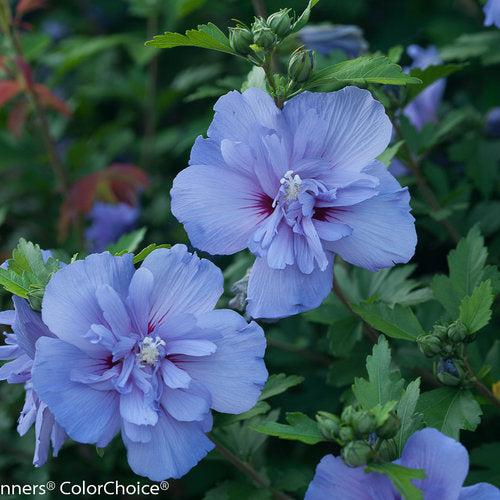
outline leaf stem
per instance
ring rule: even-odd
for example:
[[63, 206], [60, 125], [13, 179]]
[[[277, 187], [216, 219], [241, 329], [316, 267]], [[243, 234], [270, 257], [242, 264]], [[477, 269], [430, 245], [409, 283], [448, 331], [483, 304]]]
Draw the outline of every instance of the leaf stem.
[[272, 492], [275, 500], [293, 500], [291, 497], [284, 493], [271, 487], [271, 483], [269, 479], [263, 476], [251, 466], [248, 462], [244, 461], [240, 458], [211, 435], [210, 438], [215, 442], [217, 450], [221, 456], [229, 462], [237, 469], [252, 480], [255, 485], [260, 488], [270, 489]]
[[[23, 81], [28, 99], [34, 110], [38, 123], [38, 127], [44, 143], [51, 167], [58, 182], [57, 190], [63, 194], [67, 194], [69, 186], [64, 166], [61, 160], [54, 141], [51, 135], [48, 121], [43, 108], [36, 93], [30, 77], [18, 66], [18, 74]], [[12, 46], [18, 60], [18, 64], [24, 63], [25, 61], [23, 50], [20, 41], [19, 36], [12, 23], [10, 27], [5, 27], [5, 34]], [[8, 9], [7, 0], [0, 0], [4, 9]]]
[[500, 408], [500, 402], [490, 390], [480, 381], [472, 367], [469, 362], [466, 356], [462, 356], [462, 361], [467, 373], [470, 377], [473, 385], [475, 389], [491, 403], [496, 407]]
[[[404, 138], [398, 122], [393, 116], [392, 118], [392, 122], [399, 139], [404, 141], [402, 146], [405, 150], [408, 158], [407, 166], [414, 176], [418, 187], [422, 196], [433, 211], [436, 212], [442, 210], [439, 200], [430, 186], [422, 172], [421, 166], [419, 160], [415, 158]], [[461, 237], [460, 234], [453, 224], [446, 217], [438, 221], [446, 230], [454, 242], [458, 243]]]

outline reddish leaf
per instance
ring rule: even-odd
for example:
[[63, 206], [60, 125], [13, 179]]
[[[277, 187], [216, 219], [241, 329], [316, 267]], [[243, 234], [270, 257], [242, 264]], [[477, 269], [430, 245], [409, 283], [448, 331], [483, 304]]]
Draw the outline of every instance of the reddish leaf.
[[13, 98], [19, 93], [21, 89], [21, 85], [16, 81], [10, 81], [4, 80], [0, 82], [0, 106], [2, 106]]
[[90, 174], [77, 181], [72, 187], [61, 208], [59, 223], [59, 238], [64, 239], [67, 235], [69, 226], [83, 216], [89, 213], [96, 199], [113, 203], [121, 202], [136, 205], [138, 193], [150, 184], [147, 174], [139, 168], [130, 164], [120, 164], [116, 163], [101, 171]]
[[18, 19], [24, 15], [30, 12], [46, 7], [46, 0], [20, 0], [17, 6], [16, 13], [16, 18]]
[[18, 138], [20, 136], [24, 126], [29, 107], [27, 101], [21, 101], [13, 106], [8, 116], [8, 120], [7, 124], [8, 128], [13, 135]]
[[50, 89], [45, 86], [41, 84], [35, 84], [34, 89], [42, 105], [46, 107], [50, 107], [67, 116], [70, 116], [72, 112], [65, 102], [61, 99], [52, 93]]

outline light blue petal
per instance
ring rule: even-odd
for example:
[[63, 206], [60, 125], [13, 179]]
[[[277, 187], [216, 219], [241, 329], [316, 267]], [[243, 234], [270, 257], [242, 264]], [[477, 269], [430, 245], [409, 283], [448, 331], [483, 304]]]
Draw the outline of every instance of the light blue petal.
[[93, 389], [89, 386], [71, 381], [71, 374], [73, 370], [86, 372], [90, 366], [95, 365], [95, 361], [86, 354], [72, 345], [57, 339], [42, 337], [37, 343], [37, 350], [33, 370], [33, 386], [39, 396], [48, 406], [58, 422], [73, 440], [83, 443], [94, 443], [104, 446], [115, 436], [120, 427], [119, 398], [115, 391], [102, 391]]
[[320, 271], [317, 267], [309, 274], [302, 273], [296, 265], [290, 266], [282, 270], [271, 269], [263, 258], [257, 258], [250, 274], [248, 289], [248, 302], [247, 311], [254, 318], [281, 318], [297, 314], [318, 307], [331, 291], [333, 284], [333, 256], [329, 253], [328, 258], [329, 264], [325, 271]]
[[403, 466], [411, 468], [424, 469], [427, 478], [420, 480], [413, 480], [414, 484], [424, 492], [424, 498], [446, 500], [454, 500], [458, 498], [469, 467], [468, 453], [463, 445], [433, 428], [426, 428], [416, 432], [408, 439], [399, 462]]
[[98, 344], [91, 344], [85, 336], [92, 324], [102, 324], [104, 320], [103, 314], [96, 297], [96, 289], [103, 285], [109, 285], [123, 298], [127, 296], [128, 289], [131, 278], [135, 270], [133, 265], [131, 253], [117, 258], [108, 253], [89, 255], [85, 260], [76, 261], [57, 271], [46, 287], [42, 307], [42, 318], [51, 331], [61, 339], [66, 341], [93, 355], [103, 355], [104, 349]]
[[135, 328], [135, 332], [139, 334], [144, 333], [148, 331], [149, 316], [151, 304], [151, 295], [154, 283], [154, 278], [152, 273], [145, 267], [140, 267], [134, 274], [131, 281], [128, 294], [127, 301], [131, 315], [131, 319]]
[[161, 372], [163, 380], [167, 386], [173, 389], [184, 388], [190, 387], [189, 386], [191, 379], [189, 375], [186, 371], [181, 369], [168, 359], [163, 359], [161, 367]]
[[462, 488], [458, 500], [500, 500], [500, 490], [496, 487], [490, 484], [486, 483], [479, 483], [472, 486]]
[[139, 443], [131, 441], [124, 433], [123, 439], [126, 446], [129, 465], [136, 474], [144, 476], [154, 481], [159, 481], [171, 478], [179, 478], [183, 476], [214, 448], [214, 444], [207, 438], [201, 424], [197, 422], [179, 422], [162, 411], [159, 416], [158, 424], [151, 428], [151, 440], [147, 443]]
[[217, 344], [217, 351], [209, 357], [195, 358], [184, 356], [176, 358], [176, 364], [208, 389], [212, 398], [212, 406], [215, 410], [226, 413], [241, 413], [253, 407], [257, 401], [268, 375], [263, 359], [266, 343], [264, 334], [260, 326], [254, 322], [247, 324], [243, 317], [233, 311], [227, 310], [217, 310], [198, 317], [198, 326], [209, 334], [213, 331], [217, 332], [221, 337], [213, 336], [212, 340]]
[[369, 474], [365, 473], [362, 467], [353, 468], [346, 465], [340, 457], [335, 457], [332, 455], [326, 455], [317, 466], [315, 475], [307, 490], [304, 500], [331, 500], [335, 499], [348, 500], [395, 500], [399, 497], [394, 490], [389, 480], [384, 476], [380, 474]]
[[97, 286], [96, 293], [96, 297], [104, 317], [113, 333], [118, 336], [128, 336], [131, 332], [131, 325], [127, 310], [125, 308], [123, 301], [113, 288], [108, 285]]
[[175, 419], [181, 421], [203, 421], [210, 411], [211, 405], [211, 397], [210, 392], [206, 389], [202, 383], [192, 381], [187, 389], [177, 389], [165, 388], [162, 396], [161, 403], [164, 409]]
[[484, 26], [490, 26], [494, 25], [498, 28], [500, 28], [500, 0], [488, 0], [484, 8], [485, 17]]
[[192, 356], [208, 356], [216, 351], [217, 347], [213, 342], [203, 339], [179, 339], [169, 341], [166, 346], [166, 352], [168, 355], [181, 354]]
[[132, 386], [131, 391], [120, 396], [120, 413], [123, 419], [128, 422], [137, 425], [155, 425], [158, 420], [158, 413], [152, 406], [151, 401], [148, 401], [144, 393], [135, 386]]
[[196, 254], [189, 253], [185, 245], [176, 245], [170, 249], [157, 249], [146, 258], [141, 267], [149, 269], [154, 277], [154, 285], [151, 297], [150, 323], [156, 326], [166, 321], [169, 317], [184, 313], [200, 313], [212, 310], [223, 292], [223, 279], [222, 272], [214, 264], [207, 260], [198, 258]]

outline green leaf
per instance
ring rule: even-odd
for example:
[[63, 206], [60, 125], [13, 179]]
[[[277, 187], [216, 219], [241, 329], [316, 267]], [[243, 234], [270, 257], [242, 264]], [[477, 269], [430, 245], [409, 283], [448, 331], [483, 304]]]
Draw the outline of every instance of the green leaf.
[[290, 388], [296, 386], [300, 384], [304, 381], [304, 377], [295, 375], [288, 376], [283, 373], [271, 375], [266, 383], [259, 399], [259, 401], [263, 401], [269, 398], [280, 394], [286, 391]]
[[480, 418], [482, 414], [481, 408], [470, 391], [458, 388], [450, 387], [443, 387], [421, 394], [417, 406], [417, 410], [423, 414], [423, 418], [427, 426], [436, 428], [445, 434], [457, 440], [461, 429], [473, 431], [480, 422]]
[[359, 318], [352, 315], [339, 319], [331, 324], [328, 330], [327, 336], [329, 343], [329, 351], [333, 356], [340, 357], [345, 357], [349, 356], [354, 346], [361, 338], [363, 325]]
[[412, 86], [408, 89], [408, 99], [411, 100], [415, 99], [423, 90], [436, 81], [442, 78], [445, 78], [465, 67], [465, 64], [447, 64], [443, 65], [437, 65], [429, 66], [424, 69], [418, 68], [414, 68], [410, 71], [410, 75], [420, 79], [423, 83]]
[[282, 424], [274, 422], [266, 422], [260, 425], [252, 427], [255, 431], [282, 439], [298, 441], [311, 445], [316, 444], [325, 440], [316, 422], [303, 413], [295, 412], [286, 414], [286, 419], [289, 425]]
[[126, 253], [133, 253], [137, 248], [144, 238], [147, 228], [143, 227], [136, 230], [123, 235], [117, 242], [109, 246], [107, 250], [114, 255], [122, 255]]
[[151, 40], [146, 42], [146, 46], [161, 48], [171, 48], [183, 46], [188, 46], [197, 47], [224, 52], [233, 55], [237, 55], [233, 50], [230, 45], [228, 37], [216, 26], [212, 22], [205, 25], [199, 25], [197, 29], [193, 29], [186, 31], [185, 35], [173, 32], [167, 32], [162, 35], [157, 35]]
[[6, 291], [13, 294], [26, 299], [28, 298], [30, 290], [29, 289], [29, 282], [21, 276], [10, 270], [0, 268], [0, 283]]
[[380, 335], [378, 343], [373, 348], [372, 355], [368, 356], [366, 360], [366, 367], [368, 374], [368, 380], [361, 378], [356, 378], [352, 387], [353, 392], [357, 400], [365, 410], [370, 410], [378, 404], [383, 405], [393, 400], [399, 400], [403, 390], [404, 381], [401, 377], [399, 370], [391, 368], [391, 353], [386, 338]]
[[154, 243], [152, 243], [143, 249], [138, 253], [135, 256], [133, 260], [134, 264], [137, 264], [141, 262], [151, 253], [155, 250], [157, 249], [164, 248], [171, 248], [171, 244], [162, 244], [158, 245]]
[[422, 422], [422, 418], [421, 414], [415, 412], [420, 394], [420, 378], [419, 378], [409, 383], [397, 405], [396, 412], [401, 422], [401, 426], [395, 439], [399, 457], [400, 456], [407, 440], [413, 433], [421, 427]]
[[389, 84], [396, 85], [417, 84], [422, 82], [419, 79], [404, 73], [400, 66], [391, 62], [386, 56], [380, 55], [375, 56], [364, 56], [354, 59], [346, 61], [330, 66], [315, 72], [310, 80], [307, 84], [307, 88], [314, 88], [326, 85], [339, 83], [344, 84]]
[[294, 33], [298, 31], [304, 27], [308, 23], [310, 16], [312, 8], [320, 1], [318, 0], [310, 0], [307, 6], [303, 12], [292, 26], [291, 33]]
[[227, 480], [216, 486], [217, 487], [211, 489], [204, 495], [203, 500], [272, 500], [273, 496], [271, 489], [259, 489], [247, 482], [231, 480]]
[[417, 479], [424, 479], [426, 475], [423, 469], [412, 469], [393, 463], [388, 463], [384, 464], [376, 464], [365, 467], [365, 472], [374, 472], [386, 475], [391, 481], [395, 487], [405, 500], [422, 500], [423, 496], [422, 491], [414, 485], [411, 481]]
[[498, 487], [500, 487], [500, 462], [498, 459], [498, 455], [500, 447], [500, 441], [485, 444], [471, 451], [470, 456], [471, 469], [467, 478], [467, 483], [465, 484], [472, 485], [481, 482], [487, 482], [493, 484]]
[[390, 165], [393, 159], [399, 151], [400, 147], [404, 144], [404, 140], [402, 140], [386, 148], [386, 150], [380, 155], [379, 155], [377, 159], [387, 167]]
[[366, 322], [379, 331], [391, 337], [404, 340], [415, 341], [418, 336], [425, 334], [425, 332], [411, 309], [408, 307], [397, 305], [392, 308], [381, 302], [373, 303], [363, 302], [361, 303], [352, 305], [353, 310]]
[[260, 401], [251, 409], [243, 413], [239, 414], [222, 414], [217, 416], [216, 423], [216, 427], [220, 427], [233, 424], [236, 422], [247, 420], [256, 416], [268, 413], [271, 409], [270, 405], [264, 401]]
[[460, 36], [451, 44], [441, 49], [440, 54], [444, 61], [454, 60], [465, 61], [475, 57], [480, 57], [483, 64], [495, 64], [500, 62], [500, 52], [497, 50], [500, 45], [500, 31], [496, 30], [490, 30], [481, 32], [469, 34], [464, 34]]
[[488, 280], [483, 282], [478, 286], [476, 287], [471, 295], [463, 298], [459, 306], [460, 313], [459, 318], [467, 327], [471, 334], [476, 332], [488, 324], [491, 318], [492, 312], [491, 308], [493, 303], [494, 296], [492, 291], [491, 282]]

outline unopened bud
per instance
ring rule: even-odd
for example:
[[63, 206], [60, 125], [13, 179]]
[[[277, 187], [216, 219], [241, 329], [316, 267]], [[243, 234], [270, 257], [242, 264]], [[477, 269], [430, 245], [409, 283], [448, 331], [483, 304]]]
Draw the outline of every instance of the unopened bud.
[[353, 441], [347, 444], [342, 450], [342, 458], [346, 464], [352, 467], [357, 467], [365, 465], [370, 461], [374, 453], [372, 449], [368, 443], [359, 439], [358, 441]]
[[370, 413], [366, 411], [358, 411], [352, 419], [352, 424], [354, 431], [357, 435], [365, 436], [375, 431], [376, 427], [376, 420], [374, 416]]
[[336, 439], [338, 435], [340, 426], [340, 422], [339, 418], [335, 415], [328, 412], [321, 411], [316, 414], [316, 419], [319, 428], [324, 437], [328, 439]]
[[348, 406], [343, 409], [340, 418], [343, 424], [347, 425], [351, 425], [352, 424], [352, 420], [356, 413], [356, 411], [352, 406]]
[[299, 83], [303, 83], [309, 80], [313, 72], [315, 63], [314, 58], [314, 52], [310, 50], [299, 48], [292, 55], [289, 62], [288, 70], [288, 74], [291, 80]]
[[444, 385], [453, 386], [457, 386], [461, 384], [462, 379], [460, 371], [454, 361], [450, 359], [440, 359], [437, 368], [437, 377]]
[[437, 336], [441, 339], [445, 339], [447, 337], [448, 327], [443, 325], [435, 325], [433, 328], [432, 334]]
[[354, 433], [352, 427], [344, 425], [341, 425], [338, 435], [340, 440], [344, 443], [348, 443], [354, 439]]
[[281, 9], [281, 10], [270, 15], [267, 21], [268, 25], [273, 32], [280, 37], [284, 37], [289, 34], [290, 30], [291, 30], [292, 20], [290, 16], [290, 9]]
[[251, 31], [246, 28], [239, 26], [230, 28], [230, 44], [234, 51], [241, 55], [246, 55], [250, 54], [252, 50], [250, 47], [253, 43], [253, 35]]
[[393, 438], [399, 430], [401, 423], [399, 417], [395, 413], [391, 412], [388, 417], [385, 421], [376, 431], [377, 434], [380, 438], [387, 439]]
[[447, 333], [448, 338], [453, 342], [458, 343], [463, 342], [467, 335], [468, 331], [466, 327], [459, 319], [451, 324], [448, 328]]
[[253, 29], [253, 40], [255, 44], [264, 49], [271, 49], [277, 41], [276, 36], [270, 28], [266, 26], [260, 26]]
[[418, 337], [417, 340], [418, 345], [422, 353], [427, 356], [430, 357], [437, 355], [442, 350], [442, 344], [440, 339], [435, 335], [424, 335]]

